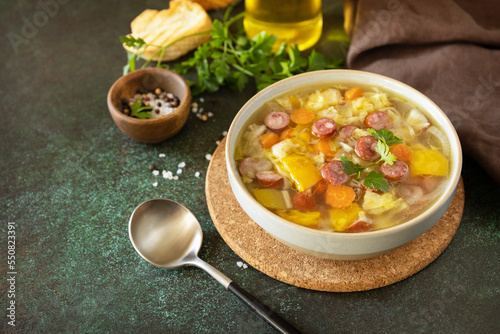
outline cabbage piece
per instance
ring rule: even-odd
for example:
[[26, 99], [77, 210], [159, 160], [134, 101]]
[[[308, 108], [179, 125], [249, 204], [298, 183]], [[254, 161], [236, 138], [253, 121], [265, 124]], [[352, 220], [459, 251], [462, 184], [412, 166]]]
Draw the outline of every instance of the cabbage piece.
[[343, 101], [342, 96], [339, 90], [330, 88], [321, 91], [317, 90], [317, 91], [309, 95], [305, 103], [305, 108], [315, 112], [319, 111], [338, 104]]
[[424, 129], [431, 125], [430, 124], [430, 123], [426, 116], [418, 110], [414, 108], [411, 109], [411, 110], [407, 112], [404, 116], [404, 118], [409, 125], [418, 133], [419, 133]]
[[285, 96], [277, 98], [276, 97], [275, 102], [278, 104], [286, 110], [292, 110], [293, 108], [292, 104], [289, 97], [288, 96]]
[[357, 99], [351, 101], [351, 106], [355, 114], [365, 113], [369, 113], [378, 110], [388, 107], [392, 105], [388, 98], [387, 94], [383, 93], [378, 93], [365, 92], [364, 96]]
[[429, 145], [433, 146], [437, 146], [438, 148], [442, 149], [443, 153], [445, 156], [449, 156], [451, 150], [449, 141], [445, 134], [439, 129], [435, 126], [430, 126], [432, 127], [428, 128], [427, 133], [429, 136]]
[[402, 198], [397, 198], [392, 192], [388, 192], [381, 194], [379, 194], [368, 189], [365, 194], [363, 203], [362, 207], [367, 213], [375, 215], [379, 215], [385, 213], [390, 210], [397, 212], [408, 209], [408, 205]]
[[331, 106], [329, 107], [315, 113], [320, 118], [331, 118], [335, 120], [335, 119], [339, 117], [339, 112], [335, 107]]
[[291, 139], [289, 138], [288, 138], [284, 140], [280, 142], [279, 142], [271, 147], [271, 152], [274, 157], [279, 160], [294, 152], [300, 148], [300, 145]]
[[263, 158], [265, 155], [261, 145], [258, 139], [266, 132], [267, 127], [264, 125], [251, 124], [248, 129], [245, 133], [243, 138], [245, 143], [241, 150], [241, 155], [245, 157]]

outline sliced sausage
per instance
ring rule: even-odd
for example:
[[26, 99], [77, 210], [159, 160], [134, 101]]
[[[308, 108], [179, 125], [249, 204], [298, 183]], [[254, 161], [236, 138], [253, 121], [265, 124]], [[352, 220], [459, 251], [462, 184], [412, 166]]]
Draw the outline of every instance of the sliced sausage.
[[255, 174], [257, 180], [260, 185], [266, 188], [277, 188], [282, 186], [284, 181], [283, 180], [283, 176], [273, 171], [260, 171]]
[[350, 177], [345, 173], [340, 161], [333, 161], [324, 165], [321, 170], [321, 174], [324, 179], [330, 182], [331, 185], [337, 186], [345, 183], [349, 181]]
[[315, 197], [311, 192], [307, 191], [305, 192], [297, 193], [293, 196], [292, 200], [292, 204], [294, 208], [299, 210], [306, 211], [311, 211], [315, 209], [317, 205], [317, 202]]
[[409, 175], [409, 166], [403, 161], [396, 160], [392, 165], [391, 165], [386, 162], [383, 163], [380, 168], [380, 173], [381, 173], [388, 179], [393, 181], [397, 181], [401, 180], [405, 178]]
[[401, 186], [397, 188], [397, 192], [399, 196], [400, 196], [410, 205], [421, 203], [424, 196], [424, 192], [422, 188], [416, 185], [404, 184], [401, 185]]
[[337, 131], [337, 125], [334, 120], [327, 118], [323, 118], [318, 120], [312, 125], [312, 133], [317, 137], [321, 139], [328, 139], [332, 137]]
[[363, 160], [371, 161], [376, 160], [380, 158], [380, 154], [375, 151], [378, 141], [377, 139], [371, 136], [363, 136], [356, 142], [355, 149], [356, 154]]
[[329, 182], [324, 179], [321, 179], [321, 180], [317, 182], [309, 188], [313, 194], [317, 195], [325, 193], [328, 187]]
[[239, 167], [240, 174], [245, 177], [252, 178], [252, 179], [256, 177], [256, 173], [259, 172], [271, 170], [273, 166], [269, 160], [260, 159], [256, 159], [251, 157], [247, 157], [240, 162]]
[[375, 130], [388, 129], [392, 128], [393, 124], [393, 122], [391, 118], [386, 112], [381, 111], [377, 111], [370, 114], [365, 118], [364, 122], [365, 126], [369, 128], [373, 128]]
[[351, 137], [354, 131], [354, 130], [358, 129], [358, 127], [351, 125], [347, 125], [342, 127], [339, 129], [338, 137], [337, 137], [339, 141], [344, 142], [346, 142], [349, 137]]
[[440, 178], [435, 176], [424, 176], [420, 178], [420, 185], [425, 192], [428, 193], [429, 193], [436, 189], [440, 182]]
[[371, 226], [372, 222], [370, 220], [366, 219], [367, 220], [361, 219], [360, 219], [355, 222], [347, 229], [344, 231], [348, 233], [353, 233], [366, 232], [370, 230], [371, 230]]
[[279, 132], [287, 128], [290, 122], [290, 116], [288, 113], [282, 112], [269, 112], [271, 113], [267, 114], [264, 120], [265, 125], [271, 130], [277, 132]]
[[440, 178], [435, 176], [423, 176], [413, 177], [409, 176], [409, 177], [403, 180], [402, 182], [406, 185], [411, 185], [418, 186], [423, 189], [424, 193], [429, 193], [436, 189], [440, 182]]

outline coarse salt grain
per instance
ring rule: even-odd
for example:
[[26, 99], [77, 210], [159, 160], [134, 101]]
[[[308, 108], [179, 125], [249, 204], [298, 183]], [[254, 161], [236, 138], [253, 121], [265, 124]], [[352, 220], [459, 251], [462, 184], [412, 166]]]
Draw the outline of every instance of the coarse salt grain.
[[157, 170], [153, 170], [152, 174], [156, 176], [159, 175], [159, 171]]
[[212, 155], [211, 154], [207, 154], [206, 153], [205, 158], [210, 161], [212, 159]]
[[165, 157], [165, 154], [164, 153], [160, 153], [159, 156], [160, 157]]
[[178, 169], [177, 172], [177, 174], [181, 174], [182, 173], [182, 169]]
[[200, 176], [200, 172], [196, 172], [195, 174], [195, 178], [196, 176], [197, 178]]
[[200, 97], [199, 101], [200, 99], [200, 102], [204, 103], [202, 102], [204, 102], [204, 98]]
[[225, 131], [221, 134], [224, 136], [226, 136], [228, 132], [226, 131]]
[[158, 183], [159, 182], [154, 182], [152, 185], [155, 187], [157, 187]]
[[244, 263], [240, 261], [238, 261], [237, 264], [238, 267], [246, 269], [247, 268], [248, 268], [247, 264]]
[[186, 165], [186, 163], [184, 162], [182, 162], [178, 164], [179, 169], [180, 168], [184, 168]]
[[173, 173], [170, 171], [163, 171], [162, 176], [167, 179], [173, 179]]

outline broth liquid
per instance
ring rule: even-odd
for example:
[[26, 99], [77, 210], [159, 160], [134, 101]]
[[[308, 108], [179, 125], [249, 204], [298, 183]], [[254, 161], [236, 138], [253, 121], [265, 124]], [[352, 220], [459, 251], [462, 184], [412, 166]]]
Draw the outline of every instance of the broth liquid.
[[245, 17], [243, 22], [246, 33], [251, 38], [262, 31], [279, 36], [274, 46], [275, 52], [281, 43], [288, 40], [290, 45], [297, 44], [300, 50], [304, 50], [313, 46], [319, 39], [322, 33], [323, 21], [321, 7], [321, 0], [245, 0]]

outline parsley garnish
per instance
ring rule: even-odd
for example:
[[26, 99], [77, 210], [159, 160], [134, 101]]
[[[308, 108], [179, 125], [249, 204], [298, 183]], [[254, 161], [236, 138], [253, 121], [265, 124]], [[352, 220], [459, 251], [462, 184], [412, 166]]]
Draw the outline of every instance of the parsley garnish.
[[131, 112], [130, 116], [139, 118], [140, 119], [148, 119], [152, 117], [152, 115], [146, 111], [152, 110], [152, 106], [142, 106], [142, 102], [138, 99], [134, 104], [130, 106]]
[[[324, 55], [313, 50], [307, 58], [303, 56], [296, 45], [289, 45], [283, 42], [277, 52], [273, 54], [272, 49], [277, 37], [263, 32], [249, 40], [241, 24], [235, 29], [230, 29], [232, 25], [243, 18], [244, 12], [229, 19], [232, 7], [229, 7], [222, 21], [214, 19], [212, 30], [196, 34], [211, 32], [211, 39], [197, 48], [191, 58], [175, 65], [174, 70], [180, 74], [185, 74], [192, 70], [197, 72], [197, 82], [189, 82], [194, 96], [206, 91], [215, 92], [222, 86], [227, 86], [241, 91], [246, 85], [251, 77], [255, 80], [256, 89], [260, 90], [277, 81], [300, 73], [330, 68], [341, 68], [344, 59], [328, 58]], [[144, 40], [130, 36], [121, 36], [121, 42], [138, 50], [150, 46]], [[128, 55], [128, 63], [124, 68], [124, 74], [135, 69], [135, 61], [142, 55], [137, 53]], [[160, 57], [156, 67], [168, 67], [168, 65], [161, 65], [161, 58], [166, 48], [180, 40], [180, 39], [160, 48], [159, 53]], [[142, 67], [143, 69], [151, 61], [147, 61]], [[182, 38], [184, 39], [194, 35], [190, 35]]]
[[360, 178], [361, 174], [365, 168], [365, 167], [362, 166], [354, 163], [349, 160], [344, 156], [342, 156], [341, 159], [341, 164], [344, 168], [344, 172], [349, 175], [350, 174], [356, 173], [357, 174], [357, 178]]
[[[391, 165], [398, 159], [390, 151], [389, 145], [400, 143], [404, 143], [401, 139], [395, 136], [391, 131], [385, 129], [375, 130], [369, 127], [368, 131], [372, 136], [378, 140], [375, 150], [381, 157], [378, 161], [372, 164], [365, 166], [353, 163], [344, 156], [341, 157], [341, 164], [344, 168], [344, 172], [349, 175], [350, 174], [356, 173], [358, 180], [361, 176], [361, 174], [366, 168], [377, 165], [381, 161], [387, 162]], [[385, 192], [389, 190], [389, 184], [382, 174], [372, 171], [365, 177], [363, 184], [366, 187]]]
[[380, 154], [381, 157], [378, 162], [382, 161], [386, 162], [391, 165], [397, 160], [397, 157], [393, 155], [390, 151], [389, 145], [399, 143], [403, 143], [403, 141], [394, 135], [391, 131], [384, 129], [379, 130], [375, 130], [371, 128], [366, 129], [372, 136], [378, 140], [377, 146], [375, 149], [376, 152]]
[[367, 176], [363, 182], [364, 186], [385, 192], [389, 191], [389, 185], [387, 181], [383, 176], [381, 173], [376, 173], [378, 172], [371, 171]]

